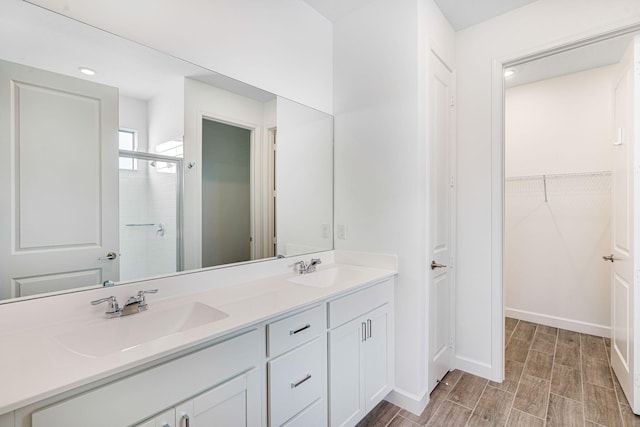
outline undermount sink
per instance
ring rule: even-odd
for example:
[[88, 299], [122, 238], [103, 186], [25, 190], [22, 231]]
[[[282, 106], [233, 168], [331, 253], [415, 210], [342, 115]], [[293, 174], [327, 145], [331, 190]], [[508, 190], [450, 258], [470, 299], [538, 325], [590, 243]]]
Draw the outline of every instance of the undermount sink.
[[55, 337], [57, 341], [70, 351], [88, 357], [99, 357], [118, 352], [123, 352], [160, 338], [224, 319], [229, 315], [203, 303], [194, 302], [186, 305], [154, 311], [153, 306], [147, 311], [129, 316], [105, 320], [97, 324]]
[[363, 273], [357, 269], [345, 267], [335, 267], [301, 275], [287, 279], [291, 282], [302, 285], [321, 288], [333, 286], [340, 283], [346, 283], [363, 277]]

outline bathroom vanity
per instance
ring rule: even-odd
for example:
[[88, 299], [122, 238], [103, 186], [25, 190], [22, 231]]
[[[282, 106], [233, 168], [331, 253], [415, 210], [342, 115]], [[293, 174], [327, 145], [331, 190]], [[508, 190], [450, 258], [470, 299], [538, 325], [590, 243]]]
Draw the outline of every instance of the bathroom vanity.
[[[227, 426], [323, 426], [354, 425], [393, 389], [393, 303], [396, 256], [372, 255], [332, 251], [315, 254], [323, 261], [314, 273], [298, 274], [290, 266], [303, 257], [196, 272], [89, 291], [19, 302], [40, 314], [21, 320], [14, 304], [0, 305], [0, 325], [11, 317], [14, 329], [0, 329], [5, 350], [0, 355], [0, 427], [104, 426], [187, 427], [216, 425]], [[118, 301], [153, 287], [159, 293], [147, 296], [148, 310], [130, 316], [104, 319], [105, 305], [91, 306], [89, 301], [114, 295]]]

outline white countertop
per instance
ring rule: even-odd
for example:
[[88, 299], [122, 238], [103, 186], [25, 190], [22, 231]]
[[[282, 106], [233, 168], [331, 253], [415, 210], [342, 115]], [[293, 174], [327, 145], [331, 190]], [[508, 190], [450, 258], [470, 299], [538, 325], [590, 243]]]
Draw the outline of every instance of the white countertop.
[[[396, 271], [392, 269], [340, 264], [319, 265], [318, 272], [335, 268], [351, 271], [330, 286], [318, 287], [297, 284], [287, 280], [296, 277], [295, 273], [282, 274], [186, 295], [176, 295], [162, 299], [148, 296], [149, 311], [121, 318], [106, 319], [93, 315], [89, 318], [71, 319], [56, 323], [44, 322], [0, 335], [3, 349], [0, 353], [0, 415], [8, 412], [164, 357], [251, 326], [287, 312], [324, 300], [331, 299], [395, 275]], [[197, 301], [222, 311], [229, 316], [220, 320], [147, 342], [132, 348], [99, 357], [89, 357], [73, 353], [63, 346], [56, 337], [106, 322], [128, 321], [133, 323], [136, 317], [186, 304]], [[153, 282], [146, 282], [145, 288], [153, 287]]]

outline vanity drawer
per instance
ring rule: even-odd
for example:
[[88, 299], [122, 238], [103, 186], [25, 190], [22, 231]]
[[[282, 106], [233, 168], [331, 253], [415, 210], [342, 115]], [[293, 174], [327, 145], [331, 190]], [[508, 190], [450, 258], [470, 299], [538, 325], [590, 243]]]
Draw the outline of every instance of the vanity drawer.
[[269, 426], [276, 426], [281, 425], [315, 401], [322, 398], [323, 387], [327, 387], [323, 367], [323, 347], [321, 337], [316, 339], [286, 354], [268, 362]]
[[326, 427], [327, 423], [326, 418], [326, 406], [323, 399], [319, 399], [307, 408], [283, 425], [283, 427]]
[[267, 357], [272, 357], [283, 353], [295, 347], [320, 335], [323, 329], [324, 321], [324, 313], [322, 305], [315, 307], [294, 315], [267, 325]]
[[334, 328], [343, 324], [393, 300], [393, 279], [388, 279], [383, 282], [338, 299], [328, 302], [328, 328]]

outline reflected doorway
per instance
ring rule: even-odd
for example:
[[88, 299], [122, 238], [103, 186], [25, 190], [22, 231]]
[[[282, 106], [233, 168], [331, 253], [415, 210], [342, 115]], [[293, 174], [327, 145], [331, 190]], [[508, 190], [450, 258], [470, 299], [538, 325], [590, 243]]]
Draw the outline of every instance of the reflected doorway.
[[251, 259], [251, 148], [252, 130], [204, 118], [202, 124], [202, 267], [209, 267], [224, 264], [247, 261]]

